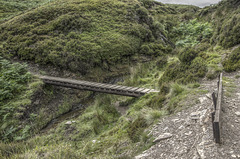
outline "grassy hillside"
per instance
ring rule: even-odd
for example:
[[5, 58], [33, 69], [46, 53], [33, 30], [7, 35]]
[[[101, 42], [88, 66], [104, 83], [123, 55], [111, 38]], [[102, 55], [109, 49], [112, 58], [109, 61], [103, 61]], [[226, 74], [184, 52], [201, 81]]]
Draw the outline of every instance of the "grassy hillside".
[[[222, 56], [232, 51], [219, 46], [224, 46], [220, 39], [225, 30], [219, 30], [215, 27], [225, 16], [215, 16], [216, 21], [211, 22], [207, 20], [211, 15], [221, 8], [223, 4], [236, 1], [224, 1], [217, 6], [205, 8], [201, 10], [197, 7], [180, 5], [165, 5], [149, 0], [60, 0], [42, 6], [15, 17], [0, 25], [0, 55], [10, 59], [14, 56], [22, 60], [68, 70], [77, 75], [87, 79], [91, 76], [94, 80], [102, 81], [108, 77], [128, 74], [120, 84], [124, 85], [157, 89], [161, 92], [148, 94], [140, 98], [134, 98], [101, 94], [96, 94], [89, 99], [89, 93], [49, 86], [43, 86], [41, 82], [26, 71], [27, 66], [11, 63], [6, 60], [0, 59], [1, 86], [0, 111], [1, 120], [0, 125], [0, 158], [125, 158], [130, 158], [153, 145], [152, 138], [147, 130], [162, 117], [177, 112], [200, 101], [197, 100], [189, 102], [188, 98], [197, 94], [208, 93], [204, 90], [199, 89], [201, 78], [214, 79], [222, 70]], [[90, 105], [77, 116], [70, 116], [46, 131], [40, 131], [52, 120], [86, 101]], [[223, 66], [232, 72], [239, 68], [239, 48], [236, 48], [228, 58], [224, 60]], [[234, 10], [226, 9], [226, 18], [230, 18], [230, 14], [238, 15], [236, 6]], [[219, 35], [218, 41], [213, 41], [214, 37]], [[239, 36], [231, 33], [234, 37]]]
[[218, 44], [225, 48], [233, 47], [234, 46], [240, 44], [240, 33], [239, 35], [240, 29], [240, 2], [237, 0], [223, 0], [218, 4], [214, 6], [204, 8], [200, 13], [200, 17], [205, 19], [212, 23], [215, 26], [214, 30], [214, 34], [212, 38], [211, 39], [211, 43], [214, 44]]
[[47, 3], [53, 1], [51, 0], [1, 0], [0, 3], [0, 23], [4, 22], [4, 21], [21, 13], [24, 11], [34, 8], [39, 7], [39, 6]]
[[33, 77], [27, 70], [25, 66], [18, 63], [12, 64], [8, 61], [3, 59], [0, 56], [0, 116], [1, 120], [0, 125], [0, 136], [1, 140], [6, 141], [12, 141], [14, 137], [16, 139], [22, 139], [27, 137], [28, 132], [30, 129], [29, 125], [22, 124], [18, 121], [24, 118], [26, 108], [31, 105], [31, 98], [34, 93], [40, 88], [41, 82]]
[[[106, 71], [110, 71], [117, 64], [128, 64], [132, 57], [140, 55], [155, 56], [161, 54], [170, 48], [161, 39], [161, 33], [159, 28], [142, 3], [136, 0], [129, 0], [124, 2], [119, 0], [106, 0], [102, 1], [94, 0], [61, 0], [36, 9], [14, 18], [0, 26], [0, 38], [1, 54], [4, 56], [17, 56], [23, 60], [31, 60], [41, 64], [49, 64], [76, 72], [78, 72], [84, 75], [90, 73], [93, 68], [101, 68]], [[140, 46], [143, 44], [152, 42], [157, 51], [149, 52]]]
[[226, 58], [223, 60], [223, 64], [225, 71], [230, 72], [235, 71], [240, 68], [239, 65], [240, 60], [239, 59], [239, 49], [237, 48], [240, 43], [240, 33], [239, 35], [240, 29], [240, 2], [237, 0], [223, 0], [218, 4], [214, 6], [205, 8], [200, 12], [199, 17], [206, 20], [211, 21], [211, 23], [215, 26], [213, 35], [211, 39], [211, 44], [214, 45], [219, 45], [226, 49], [227, 48], [231, 48], [235, 47], [233, 50], [228, 53], [227, 54]]

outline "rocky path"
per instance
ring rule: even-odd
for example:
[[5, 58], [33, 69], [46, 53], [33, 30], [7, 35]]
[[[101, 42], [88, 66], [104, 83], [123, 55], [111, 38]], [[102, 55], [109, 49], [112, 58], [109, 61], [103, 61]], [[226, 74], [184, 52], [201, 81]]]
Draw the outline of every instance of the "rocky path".
[[203, 81], [200, 89], [208, 90], [208, 94], [197, 96], [200, 102], [194, 106], [184, 110], [176, 114], [164, 118], [156, 125], [152, 128], [151, 133], [156, 139], [155, 140], [156, 144], [141, 154], [135, 157], [135, 159], [211, 159], [219, 159], [240, 158], [240, 78], [235, 78], [240, 72], [232, 74], [224, 74], [224, 92], [222, 120], [222, 137], [221, 135], [222, 143], [220, 144], [216, 144], [213, 139], [212, 125], [210, 112], [211, 114], [213, 106], [212, 104], [211, 93], [217, 89], [217, 80], [211, 81]]

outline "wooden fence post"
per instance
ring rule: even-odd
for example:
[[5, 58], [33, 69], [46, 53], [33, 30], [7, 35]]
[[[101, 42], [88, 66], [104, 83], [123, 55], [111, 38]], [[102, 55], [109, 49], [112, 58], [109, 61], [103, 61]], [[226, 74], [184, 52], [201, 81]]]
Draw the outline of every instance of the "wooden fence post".
[[[215, 141], [216, 143], [220, 143], [222, 141], [220, 140], [221, 134], [221, 115], [220, 117], [221, 113], [222, 99], [223, 91], [222, 78], [222, 74], [221, 72], [219, 79], [218, 86], [217, 101], [215, 98], [216, 102], [216, 105], [214, 115], [213, 128]], [[214, 99], [215, 93], [213, 96], [213, 102], [215, 102]]]

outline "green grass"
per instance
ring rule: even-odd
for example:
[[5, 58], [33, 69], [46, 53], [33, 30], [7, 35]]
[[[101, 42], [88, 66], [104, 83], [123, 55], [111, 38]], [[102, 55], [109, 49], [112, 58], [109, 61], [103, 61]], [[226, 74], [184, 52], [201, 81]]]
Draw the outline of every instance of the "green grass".
[[35, 8], [47, 3], [51, 2], [53, 0], [1, 0], [0, 3], [0, 23], [1, 23], [11, 18], [24, 12], [24, 11], [28, 11], [30, 9]]
[[0, 58], [0, 96], [1, 94], [0, 101], [0, 116], [1, 120], [0, 125], [0, 136], [3, 141], [20, 140], [25, 138], [29, 136], [30, 132], [30, 126], [26, 124], [21, 124], [20, 120], [24, 117], [27, 107], [31, 106], [31, 99], [35, 92], [41, 87], [42, 83], [41, 81], [31, 75], [26, 69], [26, 65], [22, 65], [18, 63], [11, 63], [8, 61]]
[[234, 82], [235, 79], [231, 79], [227, 77], [223, 77], [223, 85], [225, 92], [224, 90], [224, 95], [228, 96], [226, 97], [231, 97], [233, 94], [234, 93], [236, 92], [236, 84]]
[[210, 22], [215, 26], [213, 35], [211, 39], [211, 44], [216, 45], [214, 44], [218, 44], [220, 45], [224, 48], [229, 48], [239, 44], [240, 42], [239, 34], [236, 34], [236, 32], [239, 32], [240, 24], [239, 17], [240, 19], [239, 12], [239, 1], [237, 0], [223, 0], [217, 5], [216, 5], [202, 9], [199, 15], [201, 15], [199, 17], [206, 20]]
[[[3, 158], [9, 155], [13, 158], [36, 158], [40, 157], [63, 158], [131, 158], [137, 154], [147, 149], [153, 145], [153, 138], [148, 135], [148, 128], [152, 125], [158, 122], [160, 118], [167, 115], [181, 110], [192, 104], [190, 103], [184, 103], [190, 94], [196, 95], [207, 92], [198, 90], [199, 84], [197, 83], [192, 83], [188, 85], [181, 85], [176, 83], [172, 83], [169, 91], [167, 85], [161, 87], [161, 93], [151, 93], [139, 98], [135, 98], [100, 94], [95, 97], [94, 104], [88, 107], [82, 114], [82, 115], [72, 120], [77, 121], [70, 125], [65, 125], [66, 120], [62, 122], [55, 128], [44, 134], [38, 135], [27, 140], [16, 143], [14, 142], [7, 144], [0, 143], [1, 152], [0, 154]], [[141, 83], [142, 88], [157, 84], [160, 77], [151, 75], [153, 72], [164, 71], [166, 66], [160, 69], [153, 63], [145, 63], [147, 64], [140, 65], [133, 69], [131, 77], [135, 77], [136, 82], [140, 79], [150, 78], [153, 79], [145, 83]], [[127, 113], [121, 116], [114, 106], [115, 102], [120, 102], [120, 106], [124, 107], [128, 107]], [[131, 78], [123, 83], [122, 85], [131, 84]], [[52, 94], [50, 88], [47, 94]], [[145, 71], [142, 74], [140, 70]], [[59, 153], [56, 155], [56, 150]], [[69, 102], [65, 102], [64, 105]]]
[[17, 56], [22, 60], [30, 60], [42, 64], [50, 64], [64, 69], [68, 69], [76, 73], [80, 73], [83, 75], [92, 74], [94, 69], [101, 69], [105, 72], [110, 72], [119, 64], [124, 65], [128, 65], [127, 61], [131, 60], [134, 55], [138, 55], [141, 45], [151, 45], [153, 50], [150, 54], [146, 50], [140, 51], [143, 56], [156, 56], [168, 49], [168, 45], [161, 40], [161, 33], [156, 25], [155, 21], [151, 16], [147, 9], [137, 0], [131, 0], [124, 2], [120, 0], [61, 0], [43, 6], [16, 17], [5, 23], [0, 26], [0, 44], [2, 47], [0, 54], [7, 56]]
[[[200, 85], [199, 79], [206, 76], [210, 79], [214, 79], [221, 70], [222, 55], [229, 52], [223, 45], [232, 46], [227, 40], [233, 39], [237, 36], [221, 37], [227, 33], [222, 29], [220, 37], [216, 38], [217, 28], [214, 28], [212, 43], [221, 45], [212, 46], [208, 44], [212, 32], [210, 23], [206, 23], [197, 19], [193, 20], [199, 8], [186, 6], [166, 5], [148, 0], [131, 0], [127, 1], [117, 0], [61, 0], [49, 3], [35, 9], [28, 10], [46, 2], [37, 0], [30, 3], [8, 1], [0, 1], [4, 6], [4, 14], [0, 13], [3, 18], [7, 19], [17, 14], [24, 13], [0, 24], [0, 55], [10, 58], [16, 56], [22, 60], [28, 60], [45, 65], [51, 65], [63, 69], [67, 69], [87, 79], [93, 79], [100, 82], [129, 73], [130, 75], [125, 77], [125, 81], [118, 84], [161, 90], [160, 92], [147, 94], [139, 98], [135, 98], [101, 94], [94, 96], [88, 107], [77, 117], [64, 120], [46, 132], [40, 134], [36, 134], [53, 119], [69, 111], [76, 105], [87, 99], [89, 93], [76, 91], [70, 92], [51, 86], [43, 86], [41, 81], [27, 73], [26, 67], [18, 64], [13, 64], [1, 59], [1, 84], [0, 131], [2, 141], [0, 141], [0, 158], [77, 158], [132, 158], [153, 145], [153, 139], [148, 130], [164, 116], [178, 112], [197, 103], [199, 99], [191, 100], [198, 95], [208, 93], [208, 91], [199, 89]], [[225, 93], [228, 97], [236, 90], [232, 80], [224, 78]], [[229, 26], [225, 23], [218, 27], [218, 31], [225, 26], [229, 31], [233, 27], [232, 23], [237, 21], [237, 14], [235, 19], [227, 19]], [[126, 114], [121, 114], [114, 105], [118, 102], [126, 110]], [[184, 44], [173, 49], [173, 44], [187, 38]], [[69, 120], [74, 121], [71, 125], [64, 124]], [[202, 10], [208, 12], [208, 7]], [[39, 97], [42, 102], [36, 102]], [[218, 41], [213, 42], [214, 36]]]

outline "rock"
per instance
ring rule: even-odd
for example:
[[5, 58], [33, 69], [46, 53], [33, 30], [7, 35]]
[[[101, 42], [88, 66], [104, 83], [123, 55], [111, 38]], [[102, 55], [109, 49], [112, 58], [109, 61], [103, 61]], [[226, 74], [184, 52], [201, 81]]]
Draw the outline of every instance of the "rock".
[[239, 118], [240, 116], [240, 112], [235, 112], [235, 113]]
[[207, 100], [207, 97], [200, 97], [199, 100], [201, 104], [206, 100]]
[[213, 94], [209, 93], [205, 95], [207, 96], [206, 97], [211, 100], [212, 100], [212, 95]]
[[148, 157], [150, 155], [146, 153], [145, 154], [141, 154], [135, 157], [135, 159], [140, 159], [144, 157]]
[[77, 122], [75, 121], [68, 121], [64, 124], [67, 125], [72, 125], [70, 124]]
[[237, 156], [233, 154], [232, 156], [231, 154], [231, 157], [236, 158]]
[[155, 143], [160, 141], [163, 140], [170, 138], [173, 136], [171, 133], [166, 133], [159, 135], [153, 142]]
[[190, 114], [191, 118], [191, 119], [196, 120], [200, 118], [200, 112], [198, 111], [196, 112], [194, 112]]
[[64, 124], [67, 125], [71, 125], [72, 123], [72, 121], [68, 121]]
[[167, 127], [166, 127], [162, 130], [165, 131], [169, 128]]
[[40, 104], [40, 100], [36, 100], [33, 104], [35, 105], [39, 105]]
[[184, 134], [188, 136], [192, 134], [192, 131], [187, 132], [189, 133], [186, 133]]

